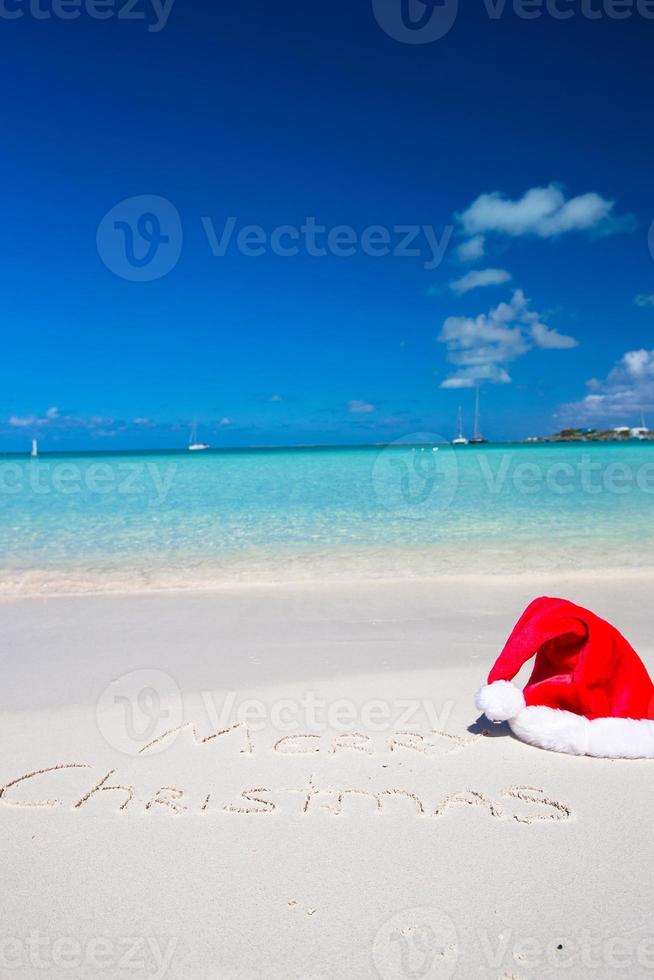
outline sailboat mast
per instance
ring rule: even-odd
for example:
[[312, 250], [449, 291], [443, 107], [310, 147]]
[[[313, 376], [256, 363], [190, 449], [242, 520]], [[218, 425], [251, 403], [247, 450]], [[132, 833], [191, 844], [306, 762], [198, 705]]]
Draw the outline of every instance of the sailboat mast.
[[480, 396], [479, 385], [476, 386], [475, 406], [474, 429], [474, 439], [481, 439], [480, 424], [480, 404], [479, 406]]

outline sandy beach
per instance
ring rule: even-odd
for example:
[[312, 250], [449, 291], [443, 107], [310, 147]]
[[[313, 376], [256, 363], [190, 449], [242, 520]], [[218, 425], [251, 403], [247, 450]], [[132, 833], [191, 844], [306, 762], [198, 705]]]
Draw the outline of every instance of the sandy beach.
[[650, 923], [652, 888], [644, 869], [651, 761], [608, 761], [557, 755], [521, 744], [505, 728], [479, 720], [472, 699], [523, 607], [538, 594], [564, 595], [599, 612], [624, 631], [651, 670], [654, 660], [649, 612], [650, 576], [636, 572], [626, 575], [527, 576], [401, 582], [228, 588], [212, 592], [16, 599], [3, 601], [0, 631], [3, 666], [0, 818], [5, 894], [2, 940], [2, 976], [302, 979], [409, 978], [647, 977], [654, 971], [654, 935]]

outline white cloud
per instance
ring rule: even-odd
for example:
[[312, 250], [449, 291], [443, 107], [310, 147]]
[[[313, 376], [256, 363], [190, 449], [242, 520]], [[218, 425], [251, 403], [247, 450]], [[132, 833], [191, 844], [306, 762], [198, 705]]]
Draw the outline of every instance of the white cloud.
[[273, 394], [270, 398], [269, 400], [272, 402], [280, 402], [283, 400], [281, 395], [277, 394]]
[[613, 213], [614, 201], [609, 200], [594, 192], [567, 199], [559, 187], [551, 183], [548, 187], [531, 188], [518, 200], [511, 200], [500, 192], [481, 194], [459, 217], [464, 232], [472, 241], [488, 233], [496, 233], [516, 237], [524, 235], [533, 235], [543, 238], [550, 238], [574, 231], [616, 231], [625, 226], [626, 219], [617, 218]]
[[348, 404], [348, 408], [351, 413], [358, 414], [367, 414], [376, 411], [376, 406], [368, 401], [356, 400], [350, 400]]
[[146, 418], [135, 418], [128, 422], [111, 417], [96, 415], [86, 417], [61, 412], [56, 406], [52, 406], [42, 414], [32, 414], [24, 416], [12, 415], [7, 419], [7, 426], [14, 428], [30, 428], [41, 432], [55, 435], [67, 431], [77, 431], [86, 432], [91, 436], [112, 437], [119, 432], [123, 432], [133, 427], [153, 427], [155, 423]]
[[612, 426], [622, 424], [638, 424], [642, 412], [654, 413], [654, 350], [639, 349], [627, 352], [615, 365], [604, 380], [592, 379], [586, 385], [592, 391], [581, 400], [563, 405], [557, 413], [557, 417], [575, 424], [590, 422]]
[[493, 364], [477, 365], [463, 368], [443, 381], [440, 386], [443, 389], [453, 389], [472, 388], [484, 382], [493, 383], [510, 383], [512, 379], [506, 370], [500, 366]]
[[61, 419], [59, 409], [55, 406], [47, 409], [43, 416], [32, 415], [23, 417], [12, 415], [8, 420], [9, 427], [41, 427], [57, 421]]
[[531, 336], [534, 342], [535, 346], [541, 349], [569, 349], [578, 346], [578, 342], [573, 337], [561, 334], [555, 329], [551, 329], [538, 322], [534, 322], [530, 329]]
[[438, 340], [447, 346], [448, 360], [457, 370], [440, 384], [442, 388], [455, 388], [472, 387], [481, 382], [500, 383], [510, 383], [511, 379], [506, 366], [533, 348], [548, 349], [560, 349], [574, 347], [577, 343], [575, 339], [561, 334], [542, 323], [539, 314], [529, 309], [529, 302], [521, 290], [516, 290], [510, 303], [501, 303], [486, 314], [481, 314], [474, 318], [466, 317], [450, 317], [445, 320]]
[[476, 235], [460, 245], [457, 250], [457, 254], [460, 260], [465, 262], [469, 261], [473, 261], [483, 256], [485, 252], [485, 239], [483, 235]]
[[654, 307], [654, 294], [640, 294], [635, 297], [635, 304], [640, 307], [646, 307], [650, 306]]
[[502, 284], [510, 281], [511, 277], [510, 273], [505, 270], [499, 269], [490, 268], [481, 270], [471, 271], [459, 279], [450, 283], [450, 289], [458, 295], [462, 295], [476, 288]]
[[219, 422], [219, 425], [224, 427], [225, 426], [230, 426], [232, 423], [231, 419], [227, 417], [222, 417]]

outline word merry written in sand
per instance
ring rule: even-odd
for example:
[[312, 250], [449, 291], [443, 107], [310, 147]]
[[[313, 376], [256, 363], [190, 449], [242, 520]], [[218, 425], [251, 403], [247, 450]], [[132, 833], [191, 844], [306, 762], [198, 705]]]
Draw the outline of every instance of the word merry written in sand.
[[[351, 751], [361, 753], [372, 757], [405, 750], [429, 757], [469, 748], [478, 742], [483, 736], [473, 734], [457, 735], [434, 729], [426, 736], [414, 731], [396, 731], [382, 740], [367, 734], [356, 732], [345, 732], [332, 736], [313, 733], [298, 733], [284, 736], [276, 740], [272, 746], [273, 753], [283, 755], [306, 755], [320, 753], [334, 754]], [[227, 736], [234, 736], [229, 742], [236, 744], [240, 741], [240, 754], [253, 755], [262, 749], [261, 740], [246, 723], [240, 722], [203, 736], [194, 723], [188, 722], [164, 732], [149, 742], [138, 751], [140, 756], [172, 739], [180, 733], [186, 734], [195, 746], [205, 746]]]

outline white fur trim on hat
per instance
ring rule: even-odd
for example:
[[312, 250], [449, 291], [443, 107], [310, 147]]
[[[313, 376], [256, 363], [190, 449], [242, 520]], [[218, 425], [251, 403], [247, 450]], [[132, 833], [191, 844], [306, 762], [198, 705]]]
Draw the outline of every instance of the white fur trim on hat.
[[525, 706], [523, 693], [510, 682], [497, 681], [481, 688], [475, 699], [477, 708], [492, 722], [508, 721], [511, 730], [519, 739], [537, 747], [570, 754], [607, 758], [654, 758], [654, 721], [645, 719], [631, 719], [604, 717], [591, 720], [569, 711], [543, 706]]

